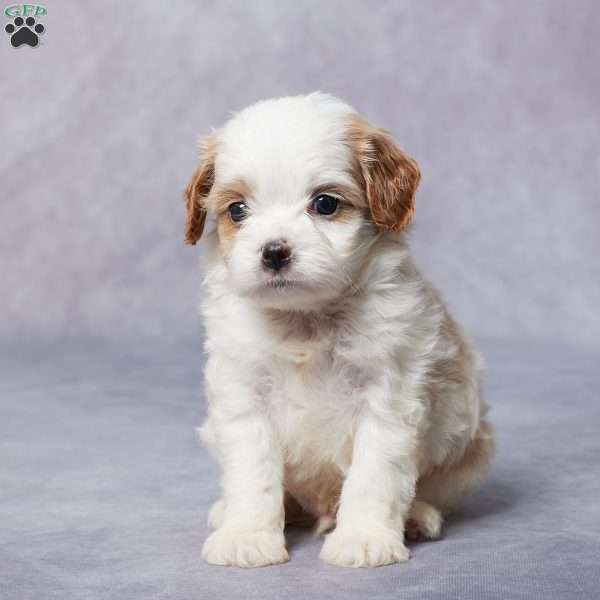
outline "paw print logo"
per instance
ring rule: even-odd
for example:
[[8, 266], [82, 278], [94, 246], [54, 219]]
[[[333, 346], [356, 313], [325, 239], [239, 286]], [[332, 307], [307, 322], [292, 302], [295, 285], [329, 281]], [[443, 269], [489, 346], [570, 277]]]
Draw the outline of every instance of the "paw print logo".
[[18, 47], [24, 44], [34, 47], [38, 45], [39, 39], [39, 34], [42, 34], [45, 30], [44, 26], [40, 23], [36, 23], [35, 19], [31, 16], [24, 19], [21, 17], [16, 17], [13, 22], [6, 25], [5, 30], [7, 34], [11, 35], [10, 41], [13, 47]]

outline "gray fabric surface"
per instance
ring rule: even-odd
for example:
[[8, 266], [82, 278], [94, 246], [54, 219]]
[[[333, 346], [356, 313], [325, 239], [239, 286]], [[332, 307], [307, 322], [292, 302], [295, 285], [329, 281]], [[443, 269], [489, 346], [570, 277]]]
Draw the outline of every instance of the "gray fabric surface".
[[156, 344], [148, 346], [65, 345], [11, 348], [0, 364], [0, 416], [2, 469], [0, 473], [0, 596], [3, 600], [113, 598], [201, 599], [218, 598], [402, 598], [597, 599], [600, 582], [600, 486], [598, 425], [600, 418], [598, 356], [558, 347], [515, 347], [484, 343], [490, 370], [488, 389], [499, 439], [499, 451], [488, 482], [469, 499], [461, 515], [450, 518], [441, 541], [414, 543], [409, 563], [372, 570], [350, 570], [326, 566], [317, 559], [321, 541], [298, 529], [287, 532], [291, 563], [250, 571], [207, 566], [199, 559], [208, 507], [218, 496], [217, 471], [196, 439], [194, 427], [202, 419], [202, 404], [197, 400], [201, 361], [195, 347]]
[[[5, 34], [0, 45], [0, 182], [0, 596], [1, 600], [109, 598], [431, 598], [595, 598], [600, 585], [599, 361], [600, 357], [600, 69], [600, 6], [596, 0], [527, 2], [276, 1], [110, 2], [48, 2], [40, 47], [12, 49]], [[251, 572], [205, 566], [200, 559], [207, 509], [218, 493], [216, 469], [194, 436], [203, 414], [201, 333], [195, 306], [200, 296], [199, 248], [184, 248], [181, 192], [194, 165], [197, 136], [222, 122], [230, 112], [262, 98], [318, 89], [340, 95], [375, 123], [387, 127], [423, 168], [412, 242], [417, 261], [445, 295], [454, 314], [483, 347], [489, 363], [488, 393], [500, 448], [489, 480], [448, 524], [441, 542], [414, 544], [410, 563], [372, 571], [350, 571], [322, 565], [317, 558], [320, 543], [299, 529], [288, 533], [290, 564]]]

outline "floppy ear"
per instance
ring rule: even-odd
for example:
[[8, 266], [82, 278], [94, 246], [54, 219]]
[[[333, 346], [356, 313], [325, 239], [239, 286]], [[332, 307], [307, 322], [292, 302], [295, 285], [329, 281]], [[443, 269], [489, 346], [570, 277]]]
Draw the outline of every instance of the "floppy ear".
[[206, 199], [210, 193], [214, 180], [214, 166], [216, 154], [216, 142], [213, 135], [203, 139], [200, 144], [201, 156], [200, 162], [184, 192], [187, 210], [185, 237], [185, 244], [195, 245], [202, 235], [206, 218]]
[[420, 172], [417, 163], [396, 146], [389, 134], [382, 129], [376, 128], [359, 118], [354, 118], [350, 126], [350, 141], [357, 160], [357, 165], [368, 202], [373, 221], [380, 229], [391, 231], [400, 231], [407, 227], [414, 213], [416, 192], [420, 178]]

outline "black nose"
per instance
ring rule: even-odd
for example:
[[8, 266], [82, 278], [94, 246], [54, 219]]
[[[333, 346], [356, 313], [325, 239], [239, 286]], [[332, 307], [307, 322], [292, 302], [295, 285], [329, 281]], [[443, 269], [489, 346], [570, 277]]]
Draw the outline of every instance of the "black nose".
[[291, 247], [284, 241], [274, 241], [266, 244], [262, 250], [262, 263], [265, 268], [272, 270], [276, 272], [280, 270], [290, 262], [291, 258]]

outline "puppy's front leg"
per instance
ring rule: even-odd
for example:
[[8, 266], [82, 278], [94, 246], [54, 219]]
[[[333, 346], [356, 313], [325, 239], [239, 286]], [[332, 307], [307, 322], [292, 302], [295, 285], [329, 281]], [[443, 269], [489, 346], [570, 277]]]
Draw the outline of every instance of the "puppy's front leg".
[[379, 566], [407, 560], [409, 553], [403, 542], [404, 520], [414, 496], [416, 477], [415, 447], [416, 443], [416, 428], [407, 415], [394, 411], [391, 401], [381, 394], [374, 394], [370, 398], [361, 417], [355, 437], [351, 466], [343, 486], [335, 530], [326, 537], [320, 556], [322, 560], [331, 564], [352, 567]]
[[242, 414], [212, 414], [208, 424], [210, 435], [216, 443], [214, 448], [219, 457], [223, 472], [224, 510], [220, 526], [206, 540], [202, 553], [204, 559], [211, 564], [247, 567], [255, 567], [281, 563], [288, 561], [283, 532], [284, 521], [282, 477], [282, 456], [267, 416], [254, 408]]

